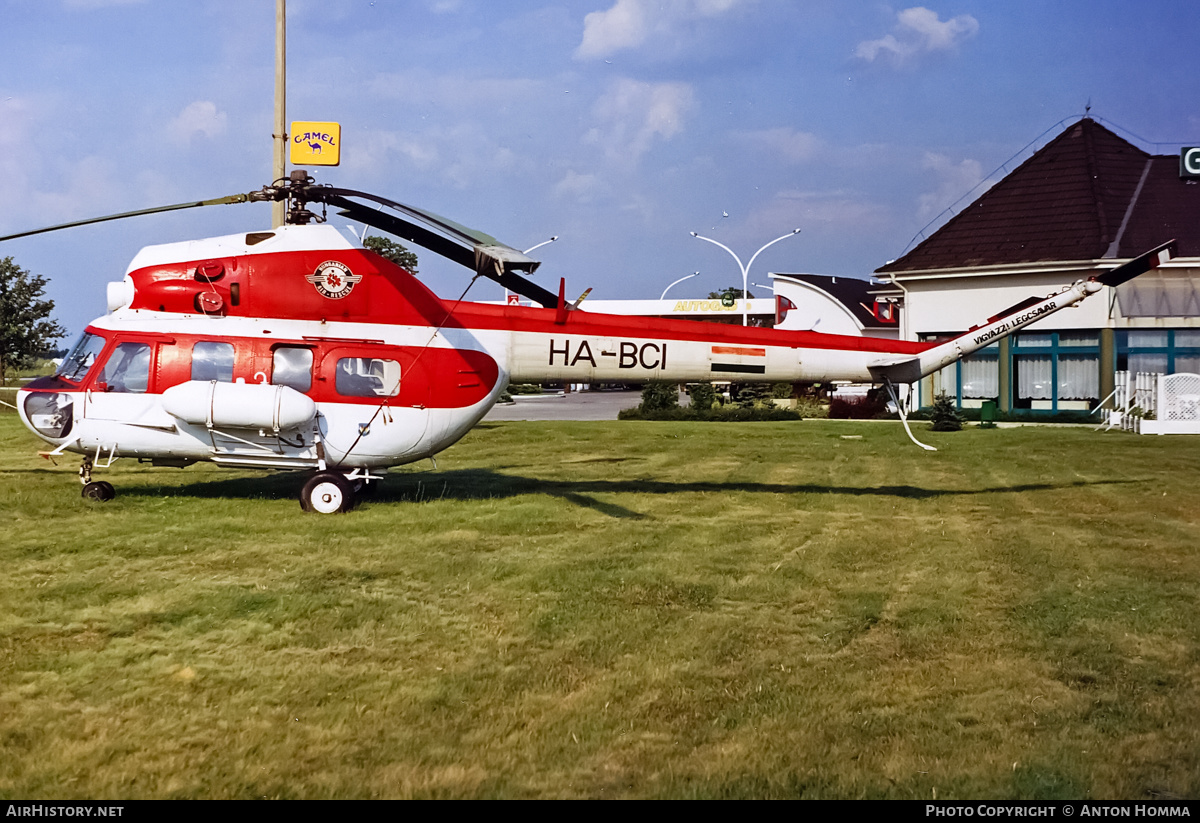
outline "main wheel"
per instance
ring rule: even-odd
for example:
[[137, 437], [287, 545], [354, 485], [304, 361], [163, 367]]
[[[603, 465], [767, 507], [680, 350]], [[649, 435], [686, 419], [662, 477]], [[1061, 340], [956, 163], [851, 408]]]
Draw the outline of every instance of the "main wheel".
[[93, 481], [83, 486], [81, 495], [84, 499], [102, 502], [106, 502], [115, 498], [115, 490], [111, 483], [104, 481]]
[[330, 514], [348, 511], [354, 505], [354, 492], [350, 482], [341, 474], [334, 472], [319, 472], [306, 482], [301, 492], [300, 499], [301, 506], [305, 511], [326, 514]]

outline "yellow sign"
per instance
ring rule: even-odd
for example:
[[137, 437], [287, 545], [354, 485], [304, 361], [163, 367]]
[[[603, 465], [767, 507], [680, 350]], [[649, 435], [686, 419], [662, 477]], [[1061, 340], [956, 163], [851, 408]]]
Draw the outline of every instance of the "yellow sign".
[[340, 124], [335, 122], [293, 121], [290, 127], [290, 163], [295, 166], [338, 166], [340, 161]]

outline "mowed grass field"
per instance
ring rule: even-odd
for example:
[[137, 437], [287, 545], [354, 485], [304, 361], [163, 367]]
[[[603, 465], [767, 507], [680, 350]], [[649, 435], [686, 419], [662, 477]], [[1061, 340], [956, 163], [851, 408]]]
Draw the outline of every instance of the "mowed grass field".
[[393, 470], [377, 495], [346, 516], [304, 516], [295, 497], [302, 478], [195, 467], [157, 470], [123, 461], [98, 475], [116, 484], [118, 499], [102, 506], [80, 500], [75, 456], [50, 465], [11, 412], [0, 415], [0, 798], [707, 797], [906, 798], [1165, 798], [1200, 797], [1200, 440], [1050, 428], [924, 433], [938, 453], [915, 449], [897, 424], [814, 421], [781, 424], [513, 423], [482, 425], [431, 465]]

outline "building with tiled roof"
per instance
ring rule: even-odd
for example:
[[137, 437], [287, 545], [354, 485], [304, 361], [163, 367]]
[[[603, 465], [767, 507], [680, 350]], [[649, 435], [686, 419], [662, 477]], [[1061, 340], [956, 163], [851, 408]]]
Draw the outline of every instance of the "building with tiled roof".
[[890, 338], [897, 338], [899, 333], [899, 290], [877, 281], [838, 276], [798, 273], [772, 273], [768, 275], [772, 282], [777, 305], [775, 328], [790, 330], [810, 330], [825, 333]]
[[1002, 407], [1054, 411], [1092, 409], [1112, 392], [1114, 371], [1200, 372], [1200, 181], [1182, 176], [1180, 155], [1151, 155], [1086, 117], [1068, 128], [911, 251], [877, 270], [878, 276], [905, 293], [900, 335], [906, 339], [930, 339], [964, 330], [1032, 295], [1043, 296], [1101, 269], [1111, 268], [1170, 239], [1176, 239], [1178, 257], [1166, 266], [1055, 315], [924, 382], [920, 401], [926, 405], [942, 389], [968, 407], [995, 398]]

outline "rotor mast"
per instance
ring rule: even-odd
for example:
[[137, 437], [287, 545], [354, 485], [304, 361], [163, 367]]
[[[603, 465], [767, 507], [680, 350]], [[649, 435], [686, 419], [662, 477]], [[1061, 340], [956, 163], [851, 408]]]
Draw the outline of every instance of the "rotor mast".
[[[287, 127], [286, 120], [286, 0], [276, 0], [276, 30], [274, 116], [272, 182], [277, 181], [286, 176]], [[286, 203], [281, 200], [272, 203], [272, 227], [277, 228], [284, 224], [286, 217]]]

